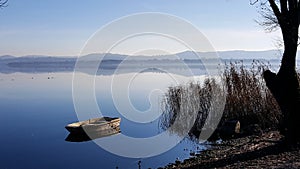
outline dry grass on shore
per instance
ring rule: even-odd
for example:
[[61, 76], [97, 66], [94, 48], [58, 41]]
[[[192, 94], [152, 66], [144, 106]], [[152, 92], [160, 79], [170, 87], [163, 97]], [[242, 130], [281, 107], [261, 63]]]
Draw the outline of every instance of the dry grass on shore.
[[[220, 125], [229, 120], [240, 120], [242, 128], [251, 125], [256, 124], [262, 129], [273, 128], [271, 129], [276, 129], [280, 126], [281, 115], [279, 107], [276, 101], [266, 86], [262, 76], [263, 71], [269, 67], [264, 64], [255, 60], [251, 66], [246, 66], [241, 62], [230, 63], [226, 65], [225, 70], [222, 74], [221, 81], [213, 78], [209, 77], [202, 84], [198, 83], [190, 83], [185, 85], [170, 87], [166, 94], [166, 98], [164, 104], [164, 113], [161, 122], [161, 126], [165, 129], [171, 127], [177, 117], [189, 117], [192, 112], [198, 112], [195, 125], [194, 125], [193, 129], [201, 130], [212, 108], [212, 100], [213, 91], [221, 97], [225, 95], [226, 99], [225, 107], [222, 118], [219, 124]], [[173, 132], [180, 135], [180, 131], [186, 131], [177, 126]], [[184, 128], [184, 120], [181, 127]]]

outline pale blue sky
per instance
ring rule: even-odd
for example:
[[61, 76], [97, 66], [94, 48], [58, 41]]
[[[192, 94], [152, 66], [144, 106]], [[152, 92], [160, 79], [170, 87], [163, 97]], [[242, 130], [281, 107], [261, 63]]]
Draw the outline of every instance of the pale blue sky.
[[89, 0], [85, 1], [69, 0], [10, 0], [7, 8], [0, 9], [0, 55], [8, 54], [17, 56], [34, 54], [51, 55], [78, 55], [81, 49], [90, 36], [96, 31], [104, 25], [120, 17], [141, 12], [161, 12], [174, 15], [189, 21], [205, 34], [212, 44], [217, 50], [260, 50], [275, 49], [274, 40], [279, 33], [266, 34], [261, 27], [256, 24], [253, 20], [259, 18], [256, 7], [250, 6], [248, 0], [192, 0], [188, 1], [178, 0], [121, 0], [117, 1], [107, 0]]

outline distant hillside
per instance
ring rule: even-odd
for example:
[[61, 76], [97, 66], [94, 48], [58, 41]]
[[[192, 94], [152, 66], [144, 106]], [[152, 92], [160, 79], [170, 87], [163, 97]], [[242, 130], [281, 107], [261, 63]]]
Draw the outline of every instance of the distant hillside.
[[14, 58], [14, 56], [8, 55], [2, 55], [4, 56], [0, 56], [0, 60], [3, 60], [10, 59]]
[[[218, 60], [211, 60], [211, 56], [216, 54], [211, 52], [200, 52], [196, 53], [188, 51], [172, 55], [150, 56], [131, 56], [107, 53], [108, 54], [91, 54], [81, 57], [79, 61], [83, 61], [83, 69], [89, 69], [102, 58], [102, 61], [98, 69], [100, 73], [106, 72], [106, 74], [112, 74], [117, 69], [124, 73], [138, 71], [136, 70], [146, 69], [150, 71], [168, 70], [175, 70], [179, 72], [183, 67], [198, 70], [205, 70], [205, 66], [209, 66], [216, 67]], [[0, 56], [0, 73], [4, 73], [25, 72], [30, 73], [53, 72], [73, 72], [78, 57], [63, 56], [59, 57], [31, 55], [31, 56], [16, 57], [8, 55], [4, 56]], [[281, 55], [280, 52], [275, 50], [268, 51], [226, 51], [217, 53], [220, 57], [222, 62], [238, 61], [243, 60], [245, 64], [250, 65], [255, 59], [270, 63], [272, 66], [279, 67]], [[208, 59], [204, 63], [202, 59]], [[299, 66], [299, 59], [298, 64]]]
[[[208, 58], [214, 54], [215, 53], [209, 52], [199, 52], [195, 53], [190, 51], [185, 51], [187, 52], [183, 52], [175, 54], [166, 55], [148, 56], [139, 55], [135, 56], [131, 56], [118, 54], [113, 54], [109, 53], [105, 54], [91, 54], [84, 56], [85, 60], [89, 61], [94, 60], [98, 60], [103, 57], [103, 60], [122, 60], [126, 59], [131, 60], [166, 60], [186, 59], [191, 60], [198, 59], [198, 56]], [[223, 51], [217, 52], [218, 56], [222, 59], [263, 59], [267, 60], [278, 59], [282, 56], [281, 51], [277, 50], [259, 51], [247, 51], [237, 50], [235, 51]], [[0, 56], [0, 60], [6, 59], [10, 59], [22, 61], [31, 60], [39, 60], [43, 61], [52, 60], [59, 60], [63, 61], [70, 60], [74, 61], [77, 57], [73, 56], [55, 56], [57, 57], [49, 56], [41, 56], [35, 55], [19, 57], [9, 56], [11, 55], [7, 55], [3, 56]], [[300, 54], [299, 51], [298, 54]]]

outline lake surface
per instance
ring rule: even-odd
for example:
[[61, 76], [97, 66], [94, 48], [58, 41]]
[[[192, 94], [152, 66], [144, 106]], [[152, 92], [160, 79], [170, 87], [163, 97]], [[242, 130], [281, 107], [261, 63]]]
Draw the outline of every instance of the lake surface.
[[[65, 72], [63, 73], [22, 73], [0, 74], [0, 130], [1, 134], [0, 145], [0, 168], [16, 169], [43, 168], [43, 169], [64, 168], [80, 169], [85, 168], [103, 168], [107, 169], [112, 168], [138, 168], [138, 162], [141, 161], [142, 168], [155, 168], [166, 165], [171, 162], [173, 162], [177, 159], [182, 160], [189, 157], [190, 151], [201, 150], [206, 148], [186, 138], [173, 148], [156, 156], [147, 158], [132, 158], [120, 156], [107, 151], [93, 141], [81, 142], [67, 142], [65, 140], [69, 133], [64, 127], [69, 123], [78, 121], [77, 115], [74, 107], [72, 95], [72, 73]], [[95, 94], [99, 107], [105, 116], [117, 116], [122, 118], [121, 125], [121, 133], [116, 135], [103, 138], [99, 138], [99, 140], [117, 140], [120, 136], [120, 134], [135, 138], [145, 138], [152, 137], [163, 132], [160, 126], [159, 118], [155, 119], [148, 123], [138, 123], [124, 117], [124, 113], [117, 109], [111, 94], [111, 83], [114, 78], [114, 90], [121, 92], [129, 78], [130, 84], [125, 92], [128, 93], [130, 104], [138, 111], [142, 112], [150, 109], [159, 115], [162, 111], [161, 106], [163, 95], [169, 86], [173, 86], [179, 84], [184, 84], [194, 79], [191, 77], [154, 72], [146, 72], [138, 74], [128, 73], [105, 76], [101, 75], [95, 76]], [[125, 142], [117, 146], [128, 148], [123, 151], [138, 151], [136, 145]], [[82, 80], [92, 75], [82, 73]], [[124, 98], [120, 97], [117, 102], [121, 103]], [[164, 145], [157, 144], [157, 149]], [[83, 94], [85, 90], [83, 86], [82, 90]], [[126, 114], [126, 109], [122, 109]], [[164, 140], [165, 144], [169, 140]], [[88, 101], [86, 104], [88, 109]]]
[[[200, 69], [201, 65], [194, 66], [190, 63], [194, 75], [177, 66], [170, 67], [164, 72], [165, 67], [161, 67], [156, 63], [161, 70], [151, 68], [141, 72], [139, 67], [125, 67], [119, 72], [109, 66], [95, 75], [87, 70], [75, 74], [80, 83], [73, 94], [73, 72], [61, 66], [62, 72], [52, 72], [47, 68], [40, 73], [39, 68], [25, 67], [2, 70], [0, 74], [0, 130], [1, 134], [0, 145], [0, 168], [17, 169], [31, 169], [36, 168], [40, 169], [67, 168], [77, 169], [88, 168], [111, 168], [130, 169], [137, 168], [140, 160], [142, 168], [155, 168], [167, 165], [177, 159], [183, 160], [189, 157], [191, 152], [204, 150], [205, 147], [186, 138], [181, 138], [173, 134], [163, 131], [159, 120], [162, 112], [162, 102], [168, 87], [195, 81], [202, 81], [206, 70]], [[107, 137], [85, 142], [71, 142], [65, 141], [69, 133], [64, 127], [70, 123], [78, 121], [78, 114], [82, 120], [94, 117], [108, 116], [122, 118], [120, 127], [121, 133]], [[75, 105], [77, 96], [87, 115], [82, 117]], [[145, 144], [136, 143], [134, 139], [139, 140], [149, 140], [161, 135], [165, 136], [157, 142], [145, 142]], [[90, 89], [94, 90], [92, 94], [96, 101], [96, 110], [92, 102], [84, 96], [89, 93]], [[271, 67], [277, 71], [279, 61]], [[251, 66], [251, 61], [245, 65]], [[180, 142], [172, 147], [176, 141]], [[139, 156], [139, 151], [144, 153]], [[141, 63], [141, 67], [146, 66]], [[135, 138], [131, 140], [127, 138]]]

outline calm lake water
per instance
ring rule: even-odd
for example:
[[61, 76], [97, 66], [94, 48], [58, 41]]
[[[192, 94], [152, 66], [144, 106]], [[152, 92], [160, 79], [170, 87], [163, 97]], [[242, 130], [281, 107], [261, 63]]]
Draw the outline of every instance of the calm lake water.
[[[206, 148], [187, 139], [185, 139], [172, 149], [156, 156], [148, 158], [131, 158], [119, 156], [111, 153], [98, 146], [94, 141], [82, 142], [67, 142], [65, 140], [69, 133], [64, 127], [69, 123], [78, 121], [74, 108], [72, 96], [72, 73], [13, 73], [11, 74], [0, 74], [0, 131], [1, 135], [0, 144], [0, 168], [15, 169], [39, 169], [68, 168], [77, 169], [88, 168], [95, 169], [103, 168], [107, 169], [112, 168], [138, 168], [138, 161], [141, 161], [142, 168], [155, 168], [166, 165], [171, 162], [173, 162], [177, 159], [182, 160], [189, 157], [190, 151], [200, 150]], [[144, 111], [150, 108], [158, 113], [161, 113], [161, 101], [164, 93], [168, 87], [179, 83], [183, 84], [192, 80], [191, 77], [186, 77], [178, 75], [173, 75], [178, 82], [176, 82], [166, 73], [144, 72], [137, 75], [130, 73], [121, 74], [113, 76], [111, 75], [106, 76], [100, 75], [95, 77], [95, 95], [101, 111], [107, 116], [117, 116], [122, 118], [121, 127], [121, 133], [127, 136], [137, 138], [145, 138], [157, 135], [162, 132], [159, 126], [160, 121], [157, 119], [148, 123], [139, 123], [126, 119], [116, 108], [110, 92], [112, 78], [119, 80], [115, 87], [115, 91], [123, 86], [122, 80], [125, 81], [132, 77], [128, 91], [130, 98], [130, 102], [135, 109], [140, 111]], [[127, 147], [127, 151], [134, 150], [136, 145], [125, 143], [118, 146]], [[119, 135], [114, 135], [107, 138], [98, 138], [101, 139], [118, 139]], [[82, 76], [91, 76], [83, 73]], [[152, 103], [148, 102], [152, 99]]]
[[[84, 168], [95, 169], [103, 168], [107, 169], [111, 168], [130, 169], [138, 168], [139, 160], [142, 168], [155, 168], [167, 165], [177, 159], [183, 160], [189, 157], [191, 152], [204, 150], [205, 147], [186, 138], [182, 139], [175, 135], [163, 131], [160, 126], [160, 116], [162, 112], [162, 102], [165, 93], [169, 87], [194, 81], [203, 81], [204, 70], [199, 69], [199, 65], [192, 69], [196, 76], [188, 76], [184, 69], [172, 67], [166, 70], [171, 73], [149, 69], [140, 73], [138, 68], [123, 69], [119, 72], [109, 68], [103, 70], [95, 76], [91, 75], [87, 72], [76, 74], [82, 84], [76, 91], [86, 112], [93, 115], [88, 117], [102, 117], [93, 107], [89, 99], [85, 99], [85, 95], [91, 87], [88, 83], [92, 78], [95, 90], [93, 94], [96, 99], [97, 107], [104, 116], [117, 117], [122, 117], [120, 128], [121, 133], [107, 137], [85, 142], [71, 142], [65, 141], [69, 133], [64, 127], [70, 123], [78, 121], [77, 112], [74, 107], [72, 88], [73, 72], [66, 71], [53, 73], [35, 73], [35, 68], [30, 69], [21, 67], [15, 71], [2, 71], [10, 74], [0, 73], [0, 131], [1, 135], [0, 144], [0, 168], [15, 169], [42, 169], [65, 168], [80, 169]], [[154, 138], [162, 133], [167, 133], [160, 142], [143, 145], [128, 141], [123, 137], [142, 139]], [[139, 152], [148, 150], [149, 158], [128, 158]], [[142, 116], [153, 120], [137, 122], [135, 118], [142, 115], [138, 113], [144, 113]], [[174, 147], [170, 146], [176, 139], [182, 141]], [[271, 68], [278, 69], [278, 62]], [[109, 150], [120, 150], [113, 153]], [[159, 149], [163, 153], [156, 153]], [[247, 63], [250, 68], [251, 62]], [[28, 73], [17, 73], [19, 71]], [[102, 143], [105, 147], [98, 145]]]

